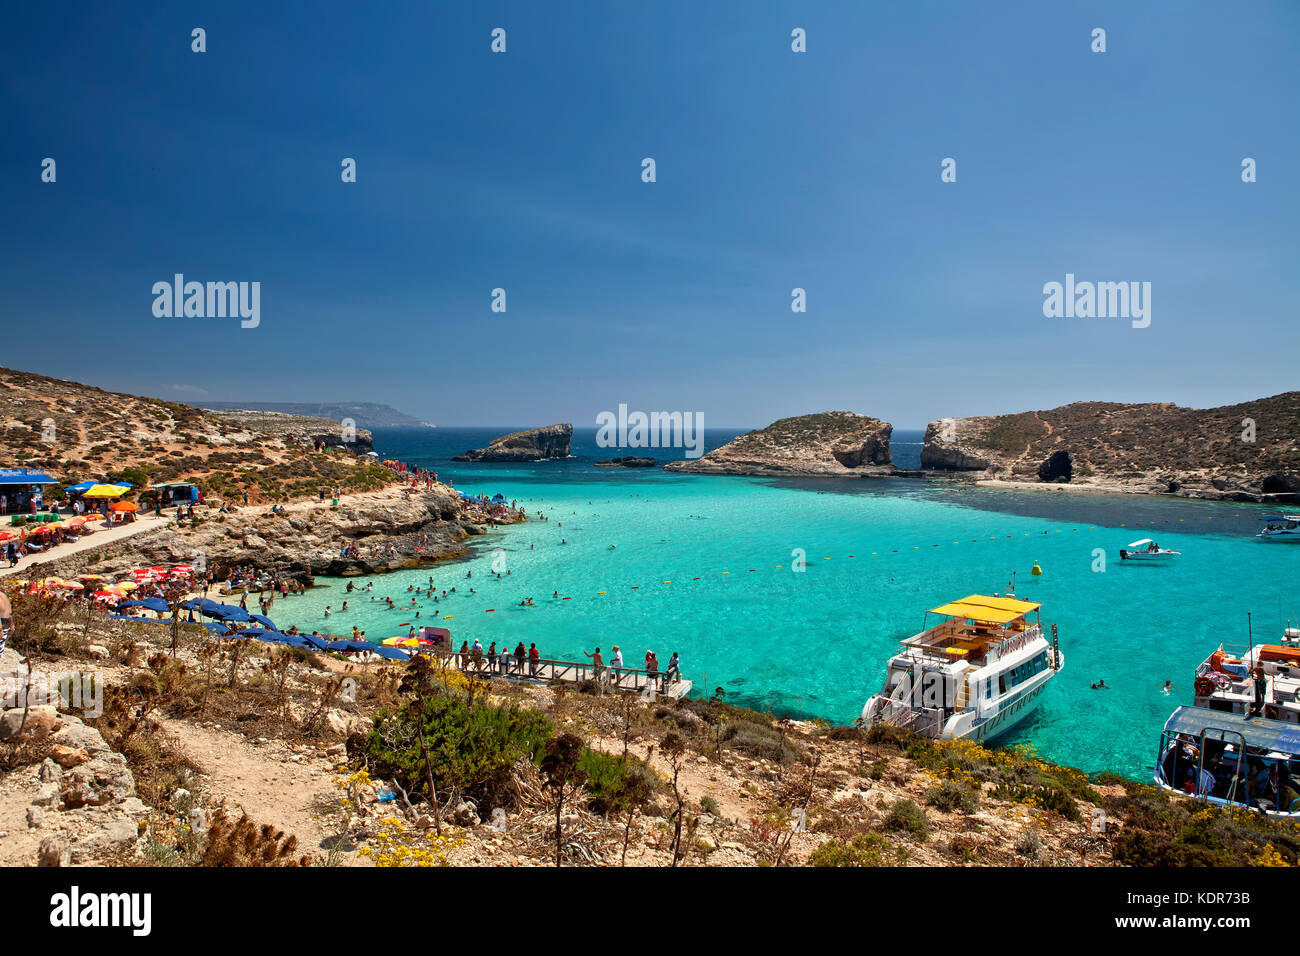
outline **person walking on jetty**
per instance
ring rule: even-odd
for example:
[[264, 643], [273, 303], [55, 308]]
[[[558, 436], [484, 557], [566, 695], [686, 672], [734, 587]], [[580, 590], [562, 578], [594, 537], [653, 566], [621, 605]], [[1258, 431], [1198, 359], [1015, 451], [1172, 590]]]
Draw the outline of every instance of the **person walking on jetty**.
[[531, 677], [537, 677], [540, 658], [539, 653], [534, 643], [530, 643], [528, 654], [529, 664], [529, 672]]
[[680, 680], [680, 666], [679, 657], [677, 652], [673, 652], [667, 666], [666, 677], [669, 682]]
[[603, 659], [600, 648], [598, 646], [593, 653], [582, 652], [591, 659], [596, 682], [601, 682], [604, 671], [604, 666]]
[[619, 678], [620, 670], [623, 665], [623, 657], [619, 646], [615, 644], [612, 648], [613, 652], [610, 663], [613, 680], [617, 684]]
[[509, 677], [511, 662], [511, 654], [507, 646], [503, 644], [498, 659], [499, 669], [502, 676]]
[[524, 672], [524, 664], [527, 656], [527, 652], [522, 641], [520, 641], [514, 651], [515, 665], [516, 673], [522, 676]]

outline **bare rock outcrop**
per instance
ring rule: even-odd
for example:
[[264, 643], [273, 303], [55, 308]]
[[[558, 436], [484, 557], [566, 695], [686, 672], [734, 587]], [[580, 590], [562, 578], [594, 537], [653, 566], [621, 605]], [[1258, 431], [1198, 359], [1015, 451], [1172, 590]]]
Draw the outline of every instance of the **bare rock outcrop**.
[[[146, 564], [193, 563], [201, 554], [205, 565], [220, 574], [234, 564], [274, 570], [309, 584], [316, 575], [362, 575], [413, 567], [465, 553], [464, 539], [484, 532], [463, 510], [453, 489], [440, 484], [429, 490], [345, 496], [337, 510], [326, 503], [292, 505], [281, 515], [259, 508], [208, 517], [197, 527], [182, 525], [136, 536], [96, 553], [95, 573], [109, 574]], [[92, 552], [82, 552], [48, 565], [52, 573], [76, 575], [89, 568]]]
[[667, 470], [686, 473], [761, 476], [799, 475], [804, 476], [884, 476], [896, 473], [891, 461], [889, 444], [893, 426], [878, 419], [846, 411], [832, 411], [778, 420], [765, 428], [748, 433], [698, 459], [674, 461], [665, 466]]
[[1064, 483], [1112, 490], [1243, 501], [1294, 500], [1300, 495], [1300, 392], [1290, 392], [1254, 401], [1211, 409], [1191, 409], [1167, 403], [1134, 404], [1078, 402], [1048, 410], [993, 416], [939, 419], [927, 425], [921, 457], [922, 469], [971, 472], [983, 477], [1038, 483]]
[[493, 439], [488, 447], [470, 450], [452, 459], [458, 461], [489, 462], [525, 462], [565, 458], [569, 457], [573, 428], [571, 423], [552, 425], [515, 432]]

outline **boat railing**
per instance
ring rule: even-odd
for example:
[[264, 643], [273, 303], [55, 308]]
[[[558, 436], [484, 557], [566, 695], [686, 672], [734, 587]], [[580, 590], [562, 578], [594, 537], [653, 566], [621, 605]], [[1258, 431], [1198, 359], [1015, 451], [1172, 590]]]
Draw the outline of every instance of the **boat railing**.
[[908, 703], [889, 700], [881, 707], [876, 716], [876, 721], [902, 729], [908, 729], [927, 736], [937, 736], [942, 729], [944, 712], [937, 708], [914, 707]]

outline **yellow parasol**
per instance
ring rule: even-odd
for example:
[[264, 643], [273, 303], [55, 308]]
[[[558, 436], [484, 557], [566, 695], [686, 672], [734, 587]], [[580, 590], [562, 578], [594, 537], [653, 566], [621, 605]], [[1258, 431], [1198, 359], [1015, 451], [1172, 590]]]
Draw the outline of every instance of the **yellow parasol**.
[[105, 484], [96, 484], [83, 493], [83, 498], [101, 498], [106, 499], [115, 498], [119, 498], [126, 494], [130, 489], [126, 486]]

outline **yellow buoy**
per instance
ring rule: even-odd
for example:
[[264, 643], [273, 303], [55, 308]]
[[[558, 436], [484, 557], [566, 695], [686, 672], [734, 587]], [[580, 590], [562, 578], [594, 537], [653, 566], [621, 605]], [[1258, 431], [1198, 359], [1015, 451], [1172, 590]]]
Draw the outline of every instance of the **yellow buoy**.
[[1031, 575], [1036, 576], [1042, 575], [1043, 572], [1040, 566], [1036, 562], [1031, 569]]

